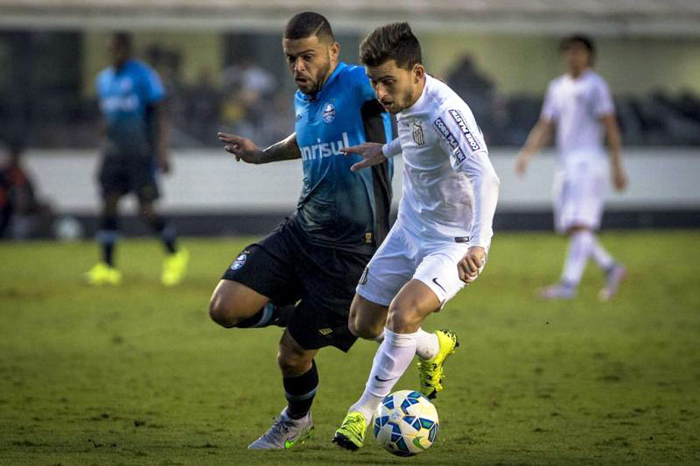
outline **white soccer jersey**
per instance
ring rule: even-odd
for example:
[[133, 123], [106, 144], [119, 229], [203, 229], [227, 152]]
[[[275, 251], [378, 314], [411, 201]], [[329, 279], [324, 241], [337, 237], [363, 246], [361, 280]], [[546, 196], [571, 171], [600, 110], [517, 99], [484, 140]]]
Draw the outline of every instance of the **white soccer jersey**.
[[398, 138], [385, 146], [384, 151], [387, 156], [402, 153], [404, 162], [403, 179], [403, 195], [399, 207], [398, 222], [411, 232], [423, 238], [446, 239], [468, 242], [470, 246], [481, 246], [488, 249], [493, 232], [492, 225], [498, 194], [498, 179], [488, 156], [488, 151], [481, 132], [467, 104], [445, 84], [427, 75], [424, 91], [413, 106], [397, 114]]
[[615, 113], [614, 104], [608, 87], [603, 78], [591, 70], [586, 70], [576, 80], [567, 74], [550, 81], [541, 113], [543, 118], [556, 122], [556, 142], [561, 162], [566, 166], [571, 162], [587, 158], [593, 161], [599, 161], [607, 157], [603, 145], [604, 129], [600, 120], [603, 115]]

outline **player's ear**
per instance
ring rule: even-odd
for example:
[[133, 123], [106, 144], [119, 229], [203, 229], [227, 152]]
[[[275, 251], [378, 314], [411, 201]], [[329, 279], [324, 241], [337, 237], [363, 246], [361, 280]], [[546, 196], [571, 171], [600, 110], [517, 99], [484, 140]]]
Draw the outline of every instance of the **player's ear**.
[[331, 56], [331, 59], [336, 60], [338, 59], [340, 51], [340, 45], [339, 43], [335, 41], [331, 43], [329, 48]]
[[412, 73], [414, 78], [414, 82], [420, 82], [425, 76], [425, 69], [423, 65], [419, 63], [418, 63], [413, 66]]

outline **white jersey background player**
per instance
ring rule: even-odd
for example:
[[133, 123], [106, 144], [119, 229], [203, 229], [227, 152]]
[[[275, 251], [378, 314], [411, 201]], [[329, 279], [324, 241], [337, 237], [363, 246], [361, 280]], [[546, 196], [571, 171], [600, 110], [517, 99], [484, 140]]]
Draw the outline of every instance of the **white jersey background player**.
[[360, 281], [350, 312], [349, 327], [354, 334], [363, 338], [383, 340], [375, 356], [372, 369], [362, 397], [352, 406], [333, 439], [340, 447], [355, 450], [363, 445], [366, 428], [378, 406], [404, 372], [417, 353], [420, 361], [421, 391], [431, 399], [442, 389], [441, 381], [444, 361], [457, 345], [456, 334], [445, 329], [430, 334], [420, 328], [423, 321], [469, 283], [475, 280], [485, 265], [492, 234], [492, 223], [497, 201], [499, 180], [490, 161], [482, 135], [468, 106], [445, 84], [427, 75], [421, 63], [420, 45], [407, 23], [396, 23], [377, 28], [360, 44], [360, 56], [380, 103], [397, 118], [399, 137], [385, 146], [371, 142], [344, 150], [361, 155], [365, 159], [351, 168], [357, 170], [374, 165], [401, 153], [404, 161], [403, 192], [397, 221], [369, 264]]
[[602, 141], [607, 139], [613, 184], [617, 190], [623, 190], [628, 183], [620, 157], [620, 133], [615, 117], [614, 105], [606, 81], [591, 69], [595, 50], [592, 42], [588, 37], [577, 35], [564, 39], [561, 44], [568, 72], [549, 83], [539, 122], [532, 130], [516, 161], [516, 173], [523, 175], [531, 158], [550, 140], [552, 132], [556, 129], [556, 146], [559, 154], [558, 169], [554, 186], [554, 209], [556, 230], [570, 236], [568, 251], [560, 281], [539, 291], [542, 297], [548, 299], [566, 299], [574, 297], [588, 258], [592, 257], [606, 275], [606, 282], [599, 294], [600, 300], [607, 300], [614, 296], [625, 273], [625, 268], [614, 259], [600, 243], [594, 232], [600, 228], [608, 176], [608, 157]]

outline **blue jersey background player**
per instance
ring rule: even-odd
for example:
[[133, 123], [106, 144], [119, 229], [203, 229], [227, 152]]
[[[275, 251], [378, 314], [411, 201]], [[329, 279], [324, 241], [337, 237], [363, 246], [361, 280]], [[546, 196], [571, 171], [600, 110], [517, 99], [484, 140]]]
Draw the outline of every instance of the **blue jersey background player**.
[[210, 313], [213, 320], [224, 327], [252, 328], [274, 324], [287, 327], [279, 343], [278, 363], [282, 373], [287, 406], [269, 430], [248, 447], [255, 449], [285, 449], [302, 441], [313, 427], [310, 410], [319, 382], [314, 357], [320, 348], [332, 345], [346, 352], [357, 339], [348, 330], [348, 315], [355, 287], [368, 261], [388, 231], [391, 200], [391, 164], [387, 162], [364, 172], [352, 172], [349, 167], [360, 159], [343, 155], [339, 149], [368, 141], [383, 142], [391, 137], [391, 119], [376, 100], [363, 68], [339, 62], [339, 45], [335, 40], [329, 23], [322, 15], [307, 12], [298, 14], [287, 23], [283, 38], [283, 49], [298, 90], [295, 95], [296, 133], [264, 150], [241, 136], [220, 133], [219, 138], [236, 159], [255, 164], [302, 158], [303, 188], [295, 213], [264, 239], [245, 248], [223, 275], [211, 298]]
[[187, 263], [187, 251], [177, 249], [174, 228], [155, 212], [154, 203], [159, 194], [156, 178], [156, 168], [168, 173], [169, 169], [166, 146], [166, 125], [163, 107], [165, 92], [158, 74], [146, 64], [132, 58], [132, 39], [126, 32], [113, 35], [109, 48], [112, 65], [99, 73], [96, 79], [96, 90], [103, 119], [105, 140], [103, 147], [103, 157], [99, 175], [102, 199], [101, 229], [98, 233], [98, 241], [102, 250], [102, 260], [85, 275], [88, 282], [95, 285], [115, 285], [121, 283], [121, 272], [115, 267], [114, 250], [118, 235], [118, 203], [121, 197], [133, 192], [138, 197], [140, 213], [162, 240], [167, 252], [161, 279], [164, 285], [175, 285], [182, 280]]

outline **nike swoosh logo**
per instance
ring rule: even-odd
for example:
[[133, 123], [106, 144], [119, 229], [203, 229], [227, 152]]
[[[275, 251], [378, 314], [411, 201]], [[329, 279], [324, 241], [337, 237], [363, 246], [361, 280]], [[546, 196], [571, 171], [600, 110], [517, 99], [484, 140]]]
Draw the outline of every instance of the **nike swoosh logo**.
[[399, 377], [395, 377], [387, 379], [382, 379], [375, 375], [375, 378], [377, 381], [384, 382], [390, 381], [395, 379]]
[[433, 280], [432, 281], [441, 289], [446, 293], [446, 291], [443, 286], [438, 283], [437, 278], [433, 278]]

